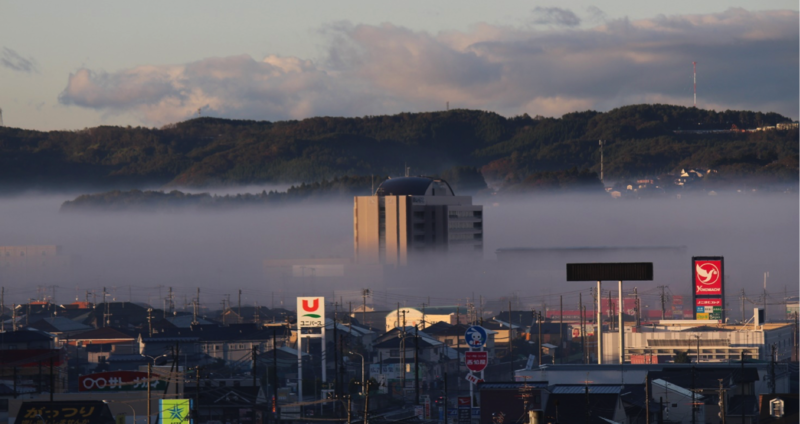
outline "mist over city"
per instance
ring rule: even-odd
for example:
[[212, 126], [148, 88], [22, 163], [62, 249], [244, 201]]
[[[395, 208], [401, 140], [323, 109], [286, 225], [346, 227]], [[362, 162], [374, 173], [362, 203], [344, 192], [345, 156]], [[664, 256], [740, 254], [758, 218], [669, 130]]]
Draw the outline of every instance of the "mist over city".
[[206, 0], [84, 2], [16, 2], [0, 6], [0, 424], [779, 424], [800, 422], [800, 9], [796, 0], [727, 0], [651, 2], [628, 0], [453, 1], [217, 2]]

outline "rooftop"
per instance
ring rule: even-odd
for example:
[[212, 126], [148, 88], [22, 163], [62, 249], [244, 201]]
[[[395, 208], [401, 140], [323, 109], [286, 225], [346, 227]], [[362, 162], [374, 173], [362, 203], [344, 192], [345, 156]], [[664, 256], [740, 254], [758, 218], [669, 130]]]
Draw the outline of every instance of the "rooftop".
[[391, 178], [383, 182], [376, 191], [376, 195], [381, 196], [407, 196], [411, 195], [416, 196], [454, 196], [453, 190], [446, 181], [427, 177], [401, 177], [399, 178]]

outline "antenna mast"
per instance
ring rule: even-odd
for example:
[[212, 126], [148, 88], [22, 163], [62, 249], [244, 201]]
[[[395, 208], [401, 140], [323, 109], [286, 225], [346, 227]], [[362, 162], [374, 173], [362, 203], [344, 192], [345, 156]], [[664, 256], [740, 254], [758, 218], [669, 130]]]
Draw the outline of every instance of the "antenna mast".
[[3, 126], [2, 111], [1, 107], [0, 110], [0, 126]]
[[697, 104], [696, 79], [696, 62], [694, 61], [692, 62], [693, 66], [693, 80], [694, 100], [694, 106], [696, 109]]

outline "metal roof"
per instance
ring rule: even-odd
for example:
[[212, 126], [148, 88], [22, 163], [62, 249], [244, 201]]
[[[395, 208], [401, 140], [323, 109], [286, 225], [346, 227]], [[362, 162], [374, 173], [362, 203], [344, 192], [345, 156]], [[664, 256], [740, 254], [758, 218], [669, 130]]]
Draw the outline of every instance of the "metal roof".
[[409, 195], [422, 196], [426, 195], [428, 188], [433, 182], [440, 181], [447, 185], [450, 193], [444, 195], [454, 195], [452, 189], [444, 180], [438, 180], [427, 177], [402, 177], [385, 180], [375, 192], [379, 196], [393, 195], [398, 196]]
[[590, 394], [617, 394], [621, 393], [623, 387], [620, 385], [555, 385], [549, 390], [554, 394], [586, 394], [586, 387], [588, 387]]

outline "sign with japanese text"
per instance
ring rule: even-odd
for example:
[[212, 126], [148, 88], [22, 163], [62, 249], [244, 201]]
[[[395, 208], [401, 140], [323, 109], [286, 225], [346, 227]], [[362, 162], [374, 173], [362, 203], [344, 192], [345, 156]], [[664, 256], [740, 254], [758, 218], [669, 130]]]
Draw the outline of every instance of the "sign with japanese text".
[[106, 424], [114, 423], [114, 418], [107, 405], [100, 401], [76, 401], [34, 402], [23, 402], [16, 417], [15, 423], [20, 424]]
[[488, 352], [484, 351], [469, 351], [465, 353], [465, 363], [468, 369], [473, 372], [479, 372], [485, 369], [488, 364]]
[[694, 288], [696, 296], [715, 295], [722, 295], [723, 274], [722, 258], [712, 260], [695, 258], [693, 261]]
[[723, 303], [721, 298], [695, 298], [695, 311], [697, 315], [696, 319], [722, 320], [722, 313]]
[[[79, 391], [132, 391], [147, 390], [147, 373], [135, 371], [111, 371], [79, 376]], [[152, 373], [151, 390], [165, 389], [167, 383], [163, 380], [158, 380], [159, 376]]]
[[298, 328], [320, 328], [325, 326], [325, 310], [324, 297], [297, 297], [297, 324]]
[[192, 421], [190, 417], [191, 405], [191, 399], [160, 399], [160, 407], [159, 424], [191, 424]]
[[483, 380], [471, 373], [468, 373], [466, 377], [466, 380], [472, 384], [476, 385], [481, 382], [483, 382]]

